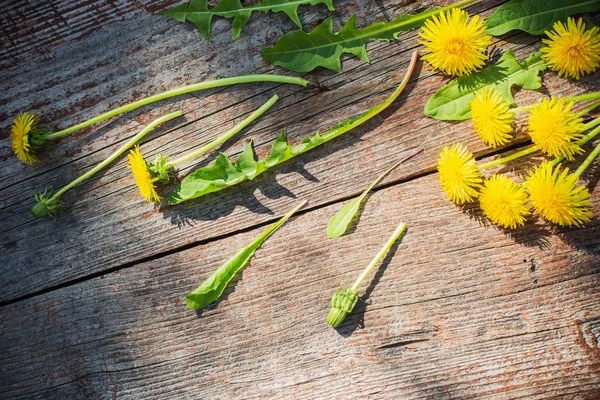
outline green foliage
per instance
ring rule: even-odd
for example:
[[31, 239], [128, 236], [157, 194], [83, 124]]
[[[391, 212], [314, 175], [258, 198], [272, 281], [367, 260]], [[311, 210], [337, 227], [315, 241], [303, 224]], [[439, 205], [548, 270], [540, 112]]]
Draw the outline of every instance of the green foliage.
[[340, 56], [345, 53], [351, 54], [366, 62], [370, 61], [366, 52], [366, 43], [376, 40], [389, 41], [396, 39], [400, 32], [416, 28], [422, 26], [425, 21], [432, 16], [449, 9], [469, 4], [473, 0], [466, 0], [441, 8], [420, 13], [413, 16], [403, 15], [387, 23], [377, 22], [363, 29], [356, 29], [356, 15], [352, 16], [339, 32], [333, 33], [332, 18], [328, 18], [311, 32], [293, 31], [282, 36], [275, 45], [264, 50], [260, 55], [266, 60], [274, 64], [295, 72], [307, 72], [321, 66], [338, 72], [342, 71]]
[[265, 171], [298, 155], [306, 152], [326, 142], [331, 140], [371, 119], [389, 106], [400, 94], [406, 85], [414, 68], [418, 55], [414, 51], [410, 66], [401, 83], [390, 97], [383, 102], [373, 107], [359, 117], [349, 119], [322, 133], [318, 132], [314, 135], [306, 138], [298, 145], [292, 146], [288, 143], [284, 132], [274, 141], [269, 155], [260, 161], [256, 161], [252, 141], [248, 144], [234, 165], [225, 154], [220, 153], [212, 166], [201, 168], [195, 171], [183, 179], [168, 198], [168, 204], [176, 204], [202, 196], [209, 193], [215, 192], [254, 178]]
[[188, 20], [195, 24], [197, 28], [205, 38], [212, 41], [211, 30], [211, 23], [213, 16], [218, 16], [231, 19], [233, 17], [232, 28], [232, 39], [236, 40], [239, 36], [243, 28], [248, 22], [253, 11], [268, 12], [283, 12], [302, 30], [302, 26], [297, 13], [297, 10], [300, 5], [310, 5], [325, 4], [331, 12], [334, 10], [331, 0], [266, 0], [251, 6], [243, 7], [240, 0], [221, 0], [214, 8], [208, 9], [208, 0], [192, 0], [189, 4], [185, 3], [180, 4], [168, 11], [162, 11], [158, 14], [169, 16], [180, 22], [184, 22]]
[[354, 199], [340, 209], [331, 219], [328, 224], [326, 233], [329, 238], [336, 238], [345, 234], [351, 221], [355, 218], [361, 206], [366, 200], [368, 194], [380, 181], [397, 167], [404, 162], [422, 151], [424, 149], [420, 148], [402, 159], [379, 176], [358, 198]]
[[533, 35], [543, 35], [545, 31], [551, 30], [553, 24], [558, 21], [565, 21], [569, 15], [600, 10], [600, 1], [596, 0], [512, 0], [500, 6], [487, 20], [486, 24], [488, 28], [487, 33], [494, 36], [500, 36], [512, 30], [521, 30]]
[[288, 213], [264, 232], [260, 236], [247, 246], [241, 250], [216, 270], [194, 291], [186, 295], [186, 303], [189, 308], [194, 309], [200, 309], [205, 307], [215, 301], [221, 296], [227, 285], [233, 278], [249, 261], [256, 251], [264, 242], [269, 237], [293, 215], [297, 211], [305, 205], [307, 201], [304, 201]]
[[516, 86], [526, 89], [532, 90], [541, 88], [541, 78], [538, 73], [546, 69], [546, 65], [541, 59], [539, 51], [522, 62], [517, 61], [512, 50], [507, 50], [497, 62], [477, 72], [457, 78], [445, 85], [434, 94], [425, 105], [425, 115], [440, 120], [464, 120], [471, 117], [471, 102], [475, 97], [476, 92], [488, 86], [494, 87], [509, 104], [515, 104], [511, 91], [512, 86]]

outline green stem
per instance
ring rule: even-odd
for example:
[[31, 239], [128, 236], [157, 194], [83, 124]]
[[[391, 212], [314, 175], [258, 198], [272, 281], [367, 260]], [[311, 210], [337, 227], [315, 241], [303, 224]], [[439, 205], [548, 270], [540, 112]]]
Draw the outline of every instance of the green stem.
[[371, 271], [375, 266], [385, 255], [393, 245], [400, 236], [404, 233], [406, 229], [406, 225], [402, 222], [401, 222], [386, 243], [380, 250], [361, 274], [351, 288], [352, 291], [357, 292], [360, 284]]
[[206, 145], [175, 160], [169, 161], [169, 165], [173, 166], [184, 162], [206, 153], [207, 152], [221, 144], [230, 138], [250, 124], [264, 113], [278, 101], [278, 96], [274, 95], [264, 104], [237, 125], [215, 140]]
[[158, 94], [130, 103], [112, 110], [86, 121], [64, 130], [57, 132], [45, 135], [47, 139], [55, 139], [84, 128], [112, 117], [157, 101], [195, 91], [237, 84], [257, 82], [272, 82], [294, 84], [306, 87], [309, 82], [301, 78], [278, 75], [262, 74], [257, 75], [249, 75], [220, 79], [198, 83], [177, 88]]
[[575, 177], [580, 177], [583, 172], [588, 168], [593, 161], [600, 153], [600, 145], [599, 143], [594, 149], [588, 156], [580, 166], [574, 173]]
[[599, 106], [600, 106], [600, 101], [596, 101], [576, 114], [575, 115], [576, 118], [582, 117], [586, 114], [593, 110]]
[[481, 170], [493, 167], [513, 160], [535, 152], [540, 149], [535, 145], [533, 145], [511, 155], [494, 160], [488, 162], [478, 166]]
[[117, 150], [105, 160], [97, 165], [89, 171], [65, 186], [55, 193], [52, 197], [52, 199], [57, 200], [63, 193], [89, 178], [96, 173], [101, 170], [113, 161], [142, 138], [153, 129], [159, 125], [182, 115], [182, 111], [177, 111], [161, 117], [153, 121], [140, 132]]
[[[566, 102], [577, 102], [589, 100], [600, 99], [600, 92], [596, 92], [588, 94], [577, 96], [562, 98]], [[515, 114], [524, 112], [529, 110], [537, 105], [536, 103], [530, 105], [514, 108], [508, 111]], [[576, 115], [577, 117], [585, 115], [588, 112], [599, 106], [600, 102], [596, 102], [589, 106]]]
[[[600, 124], [600, 117], [595, 120], [594, 120], [590, 122], [599, 121], [593, 125], [597, 127], [594, 129], [576, 143], [579, 147], [582, 147], [591, 140], [595, 138], [600, 132], [600, 126], [596, 126]], [[552, 161], [552, 165], [556, 165], [564, 160], [565, 156], [561, 155], [557, 157]]]

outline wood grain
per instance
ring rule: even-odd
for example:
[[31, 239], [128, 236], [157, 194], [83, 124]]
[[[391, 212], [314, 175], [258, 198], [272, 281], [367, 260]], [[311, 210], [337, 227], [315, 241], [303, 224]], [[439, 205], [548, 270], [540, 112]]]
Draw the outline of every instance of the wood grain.
[[[153, 119], [179, 108], [185, 117], [161, 127], [142, 143], [142, 151], [151, 158], [158, 151], [175, 157], [213, 139], [277, 93], [282, 99], [270, 112], [220, 149], [234, 159], [251, 138], [262, 157], [284, 127], [293, 142], [363, 111], [385, 98], [399, 81], [416, 43], [417, 32], [403, 32], [397, 42], [369, 44], [370, 64], [345, 57], [343, 75], [321, 70], [303, 75], [321, 89], [261, 84], [217, 89], [184, 96], [144, 108], [59, 140], [42, 154], [43, 163], [25, 167], [11, 155], [8, 133], [12, 118], [22, 110], [36, 111], [50, 128], [61, 129], [128, 102], [188, 83], [250, 73], [288, 73], [263, 62], [257, 54], [294, 26], [285, 15], [255, 14], [236, 42], [230, 41], [230, 21], [218, 17], [213, 24], [214, 43], [204, 40], [192, 25], [153, 15], [179, 1], [48, 1], [12, 2], [0, 16], [0, 163], [0, 350], [0, 398], [86, 399], [189, 398], [281, 398], [540, 399], [544, 398], [595, 399], [600, 397], [599, 223], [597, 218], [581, 229], [555, 229], [534, 218], [523, 229], [504, 231], [489, 225], [474, 206], [458, 208], [443, 197], [434, 170], [440, 148], [455, 141], [465, 142], [477, 156], [487, 160], [513, 150], [492, 151], [478, 141], [469, 123], [445, 123], [422, 117], [424, 103], [447, 79], [421, 63], [402, 97], [379, 118], [248, 183], [174, 208], [155, 207], [140, 199], [124, 159], [63, 196], [67, 208], [57, 221], [32, 219], [32, 191], [51, 185], [58, 188], [92, 167]], [[184, 298], [201, 280], [302, 198], [310, 205], [266, 242], [218, 303], [197, 314], [185, 308]], [[362, 287], [360, 303], [337, 331], [324, 323], [331, 295], [339, 285], [351, 283], [401, 218], [409, 225], [408, 234]], [[416, 146], [425, 148], [424, 154], [400, 166], [372, 195], [353, 234], [334, 240], [325, 238], [328, 219], [388, 167]], [[383, 2], [336, 0], [334, 18], [338, 28], [355, 12], [359, 26], [450, 3], [444, 0]], [[543, 91], [517, 91], [519, 105], [551, 94], [570, 95], [600, 90], [597, 72], [575, 83], [546, 72]], [[495, 41], [497, 49], [512, 48], [521, 59], [540, 47], [539, 39], [513, 32]], [[311, 28], [329, 15], [325, 7], [299, 8], [304, 27]], [[592, 193], [594, 214], [600, 214], [597, 161], [584, 177]], [[503, 1], [481, 1], [467, 10], [487, 17]], [[215, 160], [214, 155], [184, 165], [179, 176]], [[505, 171], [516, 176], [525, 169], [510, 165]], [[519, 133], [512, 149], [524, 145], [526, 137]], [[600, 23], [598, 12], [590, 20]]]
[[[5, 174], [0, 182], [3, 205], [3, 231], [0, 238], [4, 250], [0, 256], [0, 281], [5, 289], [0, 296], [3, 302], [110, 269], [273, 220], [274, 215], [291, 207], [295, 197], [303, 197], [318, 205], [356, 194], [381, 171], [395, 162], [408, 148], [423, 147], [426, 154], [397, 170], [388, 180], [397, 181], [432, 170], [441, 147], [454, 140], [465, 141], [478, 155], [490, 152], [473, 135], [468, 122], [453, 125], [422, 118], [422, 109], [426, 100], [445, 79], [422, 66], [404, 96], [382, 117], [313, 152], [237, 188], [176, 207], [158, 210], [138, 196], [124, 160], [63, 196], [67, 209], [58, 221], [35, 220], [31, 214], [32, 192], [49, 186], [60, 187], [107, 156], [114, 147], [154, 118], [181, 106], [185, 112], [186, 122], [173, 123], [156, 134], [141, 148], [151, 156], [157, 151], [176, 156], [213, 138], [264, 102], [274, 91], [283, 97], [277, 107], [244, 133], [244, 140], [227, 144], [223, 149], [235, 157], [250, 137], [256, 142], [258, 155], [265, 155], [272, 141], [284, 127], [293, 142], [359, 113], [383, 99], [397, 83], [415, 44], [415, 32], [407, 32], [398, 43], [376, 44], [369, 49], [373, 62], [368, 65], [352, 58], [345, 63], [345, 74], [337, 75], [322, 71], [306, 76], [334, 89], [323, 93], [286, 86], [259, 85], [220, 90], [168, 102], [161, 107], [133, 114], [133, 119], [124, 117], [93, 132], [85, 131], [62, 140], [45, 153], [48, 159], [36, 166], [23, 166], [7, 154]], [[66, 50], [61, 62], [42, 64], [49, 70], [38, 84], [61, 98], [41, 108], [43, 113], [61, 121], [60, 128], [146, 94], [198, 80], [254, 72], [268, 72], [256, 55], [264, 42], [257, 40], [250, 45], [257, 51], [248, 63], [233, 63], [236, 52], [220, 52], [188, 26], [174, 23], [155, 41], [130, 26], [153, 30], [170, 22], [145, 14], [152, 24], [128, 21], [122, 36], [123, 52], [99, 52], [84, 39], [78, 49], [87, 53], [95, 71], [87, 73], [75, 72], [67, 82], [51, 83], [65, 75], [66, 63], [72, 63], [72, 49]], [[26, 109], [38, 110], [41, 95], [26, 95], [30, 90], [14, 86], [4, 94], [20, 101], [7, 104], [6, 125], [22, 105], [31, 102]], [[549, 75], [546, 84], [551, 92], [580, 94], [593, 78], [572, 86]], [[524, 57], [538, 45], [533, 38], [522, 35], [510, 38], [519, 56]], [[187, 75], [172, 71], [172, 63], [185, 65]], [[98, 76], [108, 82], [85, 89]], [[530, 99], [541, 94], [520, 92], [520, 99]], [[490, 13], [490, 4], [478, 5], [485, 15]], [[65, 110], [84, 110], [71, 116], [64, 115]], [[214, 65], [231, 67], [210, 72]], [[158, 69], [148, 70], [145, 65], [161, 65]], [[204, 161], [192, 164], [193, 169], [210, 161]], [[440, 141], [440, 131], [450, 139]], [[113, 93], [122, 100], [113, 104]], [[356, 12], [350, 4], [341, 8]], [[190, 171], [190, 165], [185, 165], [182, 174]], [[368, 21], [378, 16], [366, 13]], [[497, 46], [508, 46], [508, 42], [500, 41]], [[142, 82], [135, 90], [127, 87]], [[4, 153], [10, 153], [7, 139]], [[93, 36], [93, 40], [101, 41], [105, 38]], [[218, 31], [222, 41], [225, 32]], [[401, 7], [395, 13], [407, 11]]]
[[[377, 191], [369, 201], [355, 233], [335, 240], [325, 238], [326, 221], [342, 206], [340, 202], [299, 215], [268, 240], [218, 303], [197, 314], [184, 306], [184, 296], [225, 259], [259, 234], [262, 227], [201, 245], [1, 308], [0, 314], [2, 395], [11, 398], [110, 398], [199, 398], [209, 394], [213, 398], [345, 398], [350, 394], [362, 398], [551, 398], [572, 394], [592, 399], [600, 392], [600, 362], [598, 351], [600, 247], [597, 238], [597, 219], [585, 228], [555, 232], [539, 221], [508, 234], [485, 224], [444, 199], [434, 174]], [[361, 289], [361, 302], [336, 332], [324, 322], [331, 295], [339, 285], [351, 283], [401, 218], [410, 226], [407, 235]], [[600, 212], [600, 190], [594, 189], [594, 212]]]

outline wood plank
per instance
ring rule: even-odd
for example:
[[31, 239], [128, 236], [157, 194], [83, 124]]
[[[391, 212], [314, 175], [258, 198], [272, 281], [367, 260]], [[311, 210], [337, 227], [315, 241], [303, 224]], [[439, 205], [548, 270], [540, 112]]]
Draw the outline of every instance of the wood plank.
[[[28, 168], [7, 155], [5, 179], [1, 181], [3, 229], [0, 238], [3, 248], [0, 258], [0, 282], [5, 289], [0, 296], [1, 303], [82, 277], [104, 271], [270, 221], [294, 203], [293, 197], [306, 197], [315, 206], [353, 195], [362, 189], [376, 174], [399, 158], [404, 150], [418, 146], [426, 148], [425, 155], [409, 163], [390, 177], [390, 181], [398, 181], [432, 170], [440, 147], [452, 140], [466, 141], [478, 155], [489, 152], [474, 136], [467, 124], [448, 124], [421, 118], [424, 101], [443, 83], [443, 78], [423, 67], [418, 79], [385, 120], [380, 119], [274, 171], [239, 187], [186, 205], [160, 210], [146, 204], [138, 197], [123, 160], [91, 181], [66, 194], [63, 198], [69, 209], [56, 223], [50, 220], [34, 220], [30, 213], [32, 191], [50, 185], [60, 187], [107, 156], [114, 147], [154, 118], [179, 106], [170, 101], [158, 110], [145, 110], [120, 124], [110, 123], [91, 135], [87, 131], [66, 139], [47, 153], [50, 161]], [[217, 45], [198, 40], [198, 34], [188, 26], [162, 21], [145, 15], [124, 24], [114, 24], [112, 29], [123, 33], [116, 36], [127, 51], [99, 52], [89, 45], [107, 40], [105, 36], [90, 36], [80, 41], [80, 49], [94, 69], [84, 74], [85, 66], [73, 67], [65, 74], [62, 68], [72, 64], [73, 50], [64, 48], [58, 63], [34, 64], [39, 72], [43, 72], [40, 86], [57, 98], [51, 105], [39, 105], [40, 96], [32, 94], [32, 86], [20, 87], [16, 84], [1, 95], [11, 99], [2, 118], [9, 124], [9, 117], [26, 104], [36, 105], [60, 119], [65, 126], [153, 91], [154, 85], [165, 89], [176, 83], [238, 73], [269, 71], [255, 55], [246, 63], [233, 62], [233, 53], [219, 52]], [[254, 140], [259, 154], [264, 155], [282, 127], [286, 127], [295, 142], [319, 128], [327, 128], [347, 116], [356, 114], [382, 99], [398, 80], [397, 70], [405, 66], [411, 49], [415, 47], [415, 32], [408, 32], [399, 43], [373, 45], [370, 49], [373, 61], [370, 65], [352, 59], [345, 63], [346, 74], [335, 75], [322, 71], [308, 75], [335, 89], [324, 93], [287, 87], [275, 88], [283, 97], [276, 111], [268, 115], [245, 134]], [[150, 155], [159, 149], [175, 156], [212, 138], [266, 100], [272, 92], [270, 85], [216, 91], [211, 97], [191, 96], [182, 102], [188, 121], [145, 143], [142, 149]], [[588, 80], [576, 85], [566, 85], [564, 81], [548, 76], [546, 83], [551, 92], [579, 93]], [[381, 19], [383, 13], [375, 4], [359, 10], [349, 2], [342, 5], [342, 11], [360, 11], [365, 21]], [[532, 51], [532, 39], [524, 35], [508, 38], [520, 48], [518, 54], [523, 56]], [[257, 50], [264, 42], [249, 43], [234, 42], [234, 49], [247, 45]], [[235, 156], [242, 149], [245, 141], [232, 146], [227, 152]], [[213, 55], [212, 63], [227, 67], [214, 72], [206, 61]], [[161, 43], [146, 39], [151, 32], [160, 32]], [[172, 64], [189, 66], [190, 70], [173, 72]], [[490, 2], [473, 8], [489, 14]], [[105, 81], [85, 89], [98, 75]], [[63, 114], [72, 109], [82, 109], [70, 118]], [[540, 94], [520, 93], [522, 99], [530, 99]], [[394, 14], [404, 12], [407, 7], [395, 7]], [[448, 141], [440, 141], [439, 131], [448, 136]], [[7, 140], [4, 153], [10, 153]], [[209, 54], [198, 60], [198, 54]]]
[[[183, 296], [222, 262], [265, 228], [258, 228], [204, 244], [0, 308], [0, 374], [2, 398], [204, 398], [210, 393], [210, 398], [346, 398], [350, 392], [359, 398], [576, 398], [593, 399], [600, 393], [600, 362], [598, 344], [600, 285], [600, 246], [596, 233], [600, 226], [597, 218], [582, 229], [550, 229], [539, 221], [511, 233], [495, 229], [448, 202], [440, 191], [435, 173], [377, 191], [368, 202], [355, 233], [333, 241], [325, 238], [326, 221], [342, 206], [342, 202], [302, 213], [271, 237], [226, 292], [224, 299], [199, 314], [185, 308]], [[336, 332], [324, 322], [331, 294], [339, 285], [351, 283], [400, 219], [410, 226], [405, 238], [361, 289], [361, 302]], [[593, 187], [593, 212], [600, 213], [600, 188]]]

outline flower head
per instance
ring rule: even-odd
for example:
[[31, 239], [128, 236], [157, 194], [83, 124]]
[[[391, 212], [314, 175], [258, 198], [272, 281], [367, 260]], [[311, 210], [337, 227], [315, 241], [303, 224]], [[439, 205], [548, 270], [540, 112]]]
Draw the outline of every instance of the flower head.
[[473, 156], [466, 147], [460, 144], [453, 144], [451, 148], [444, 147], [440, 154], [438, 161], [439, 180], [443, 190], [449, 198], [457, 204], [461, 204], [472, 201], [479, 196], [478, 190], [481, 186], [482, 179], [480, 170], [476, 165]]
[[142, 196], [147, 199], [148, 202], [157, 201], [161, 200], [155, 189], [154, 183], [159, 177], [152, 177], [147, 164], [140, 151], [139, 146], [136, 145], [134, 149], [130, 151], [130, 154], [128, 155], [129, 161], [128, 167], [130, 168], [135, 179], [136, 185], [137, 185]]
[[595, 71], [600, 66], [600, 35], [598, 27], [594, 27], [586, 31], [586, 26], [580, 17], [576, 23], [574, 18], [569, 18], [566, 27], [561, 21], [554, 23], [552, 32], [545, 32], [549, 39], [543, 39], [543, 43], [547, 45], [541, 48], [542, 58], [546, 63], [550, 69], [557, 72], [559, 76], [570, 77], [577, 79], [584, 75]]
[[478, 92], [475, 98], [471, 103], [471, 109], [473, 126], [480, 137], [485, 144], [495, 148], [499, 145], [505, 144], [513, 137], [509, 134], [512, 130], [513, 113], [509, 112], [509, 106], [500, 95], [497, 90], [486, 87], [483, 91]]
[[582, 150], [575, 142], [583, 137], [584, 125], [581, 118], [572, 113], [571, 110], [573, 103], [564, 104], [564, 99], [557, 99], [553, 96], [550, 100], [545, 99], [540, 103], [535, 105], [532, 109], [529, 116], [529, 134], [535, 144], [539, 147], [541, 151], [552, 157], [556, 157], [562, 155], [568, 159], [572, 159], [574, 154], [583, 152]]
[[31, 164], [39, 161], [38, 157], [35, 154], [35, 150], [41, 148], [45, 143], [44, 130], [38, 128], [38, 121], [34, 113], [25, 112], [18, 115], [14, 121], [10, 131], [11, 144], [13, 152], [18, 158], [18, 159], [27, 164]]
[[423, 31], [419, 34], [424, 40], [418, 42], [424, 45], [428, 54], [423, 57], [431, 66], [449, 75], [462, 76], [478, 69], [484, 66], [486, 58], [484, 53], [486, 49], [492, 42], [491, 37], [485, 32], [484, 21], [478, 16], [473, 16], [469, 22], [469, 14], [463, 10], [455, 8], [445, 13], [433, 16], [424, 23]]
[[555, 168], [547, 161], [532, 170], [526, 181], [526, 186], [533, 206], [542, 217], [561, 226], [579, 226], [592, 218], [593, 214], [590, 208], [591, 203], [589, 190], [584, 186], [576, 186], [578, 179], [576, 175], [570, 174], [567, 167], [559, 175], [560, 165]]
[[340, 325], [346, 317], [354, 308], [358, 300], [358, 292], [349, 287], [341, 287], [333, 294], [331, 302], [331, 308], [327, 316], [326, 321], [334, 328]]
[[486, 180], [479, 196], [480, 206], [484, 214], [494, 223], [505, 228], [514, 229], [525, 224], [525, 217], [530, 214], [530, 208], [528, 204], [528, 197], [522, 185], [518, 184], [506, 176], [501, 174], [497, 174]]
[[62, 203], [58, 201], [58, 197], [54, 195], [54, 191], [50, 188], [46, 188], [43, 192], [35, 193], [33, 198], [36, 200], [36, 204], [31, 209], [32, 213], [36, 218], [40, 218], [49, 215], [56, 219], [56, 216], [59, 210], [60, 211], [62, 207]]

